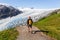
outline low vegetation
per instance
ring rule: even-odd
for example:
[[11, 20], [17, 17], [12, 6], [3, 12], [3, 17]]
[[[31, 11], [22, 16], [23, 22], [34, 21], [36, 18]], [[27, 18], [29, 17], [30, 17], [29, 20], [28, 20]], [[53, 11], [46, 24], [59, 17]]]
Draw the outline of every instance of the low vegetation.
[[44, 18], [40, 20], [39, 21], [34, 23], [33, 25], [39, 28], [40, 30], [49, 31], [48, 33], [45, 33], [51, 37], [56, 38], [54, 39], [60, 40], [60, 14], [54, 14], [52, 15], [51, 15], [46, 18]]
[[16, 28], [12, 28], [7, 30], [1, 31], [0, 32], [0, 40], [16, 40], [18, 34], [18, 30], [17, 32]]

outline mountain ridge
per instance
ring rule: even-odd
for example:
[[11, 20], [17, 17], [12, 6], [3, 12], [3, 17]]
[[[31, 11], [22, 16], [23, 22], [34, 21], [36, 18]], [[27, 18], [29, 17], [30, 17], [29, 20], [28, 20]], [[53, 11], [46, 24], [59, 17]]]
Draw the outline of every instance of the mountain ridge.
[[0, 19], [3, 19], [9, 17], [15, 16], [23, 12], [11, 6], [2, 5], [1, 3], [0, 8]]

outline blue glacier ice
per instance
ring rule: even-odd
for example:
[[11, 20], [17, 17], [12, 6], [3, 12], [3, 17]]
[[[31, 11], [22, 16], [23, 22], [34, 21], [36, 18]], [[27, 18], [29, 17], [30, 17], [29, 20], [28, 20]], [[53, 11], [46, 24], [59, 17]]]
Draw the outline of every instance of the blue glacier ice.
[[33, 11], [27, 10], [29, 11], [22, 11], [24, 12], [20, 14], [12, 17], [9, 17], [5, 19], [0, 20], [0, 31], [1, 31], [11, 28], [16, 27], [22, 25], [26, 25], [26, 22], [28, 18], [28, 16], [32, 16], [30, 17], [34, 20], [32, 21], [35, 22], [42, 18], [48, 16], [51, 12], [55, 11], [53, 10], [42, 11], [38, 11], [32, 10]]

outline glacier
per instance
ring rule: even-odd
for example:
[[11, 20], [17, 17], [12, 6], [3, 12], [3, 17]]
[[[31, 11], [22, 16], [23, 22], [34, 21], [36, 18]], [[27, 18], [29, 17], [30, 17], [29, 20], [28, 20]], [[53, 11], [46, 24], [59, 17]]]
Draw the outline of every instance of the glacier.
[[47, 9], [49, 10], [43, 9], [31, 9], [27, 8], [29, 9], [18, 9], [24, 12], [22, 13], [12, 17], [10, 17], [3, 19], [0, 20], [0, 31], [1, 31], [11, 28], [16, 27], [21, 25], [23, 25], [21, 26], [26, 25], [26, 22], [28, 18], [28, 16], [32, 16], [31, 17], [33, 21], [34, 22], [35, 22], [42, 18], [47, 16], [52, 12], [57, 9]]

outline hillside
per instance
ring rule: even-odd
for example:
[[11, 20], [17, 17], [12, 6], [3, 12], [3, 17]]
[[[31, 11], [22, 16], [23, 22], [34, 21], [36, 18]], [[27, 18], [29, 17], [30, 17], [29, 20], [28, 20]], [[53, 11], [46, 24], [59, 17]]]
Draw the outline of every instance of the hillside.
[[34, 23], [34, 26], [37, 26], [39, 29], [44, 30], [50, 31], [46, 34], [57, 39], [58, 40], [60, 40], [60, 14], [54, 14], [50, 16], [49, 16], [46, 18], [44, 18], [40, 20], [39, 21]]
[[0, 19], [3, 19], [9, 17], [15, 16], [23, 12], [11, 6], [8, 6], [0, 4]]

